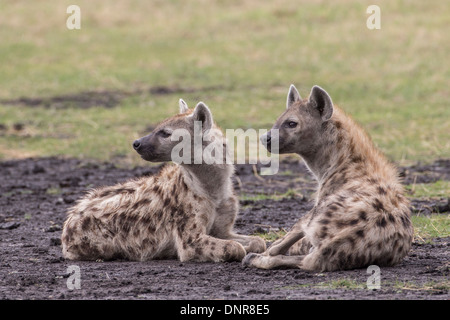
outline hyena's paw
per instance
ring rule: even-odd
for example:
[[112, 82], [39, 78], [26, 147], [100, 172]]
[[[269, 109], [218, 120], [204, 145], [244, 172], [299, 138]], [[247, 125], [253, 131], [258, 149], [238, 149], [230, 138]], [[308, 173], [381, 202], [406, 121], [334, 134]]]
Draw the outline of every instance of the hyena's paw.
[[242, 261], [243, 266], [252, 267], [264, 269], [268, 269], [269, 262], [270, 258], [266, 255], [257, 253], [250, 253], [246, 255]]
[[246, 254], [246, 251], [242, 244], [239, 243], [235, 241], [229, 241], [229, 243], [225, 245], [222, 252], [223, 252], [222, 259], [220, 260], [227, 261], [242, 261]]
[[245, 251], [246, 249], [246, 253], [261, 253], [265, 251], [266, 249], [266, 242], [261, 238], [257, 236], [252, 236], [251, 239], [247, 245], [244, 245]]

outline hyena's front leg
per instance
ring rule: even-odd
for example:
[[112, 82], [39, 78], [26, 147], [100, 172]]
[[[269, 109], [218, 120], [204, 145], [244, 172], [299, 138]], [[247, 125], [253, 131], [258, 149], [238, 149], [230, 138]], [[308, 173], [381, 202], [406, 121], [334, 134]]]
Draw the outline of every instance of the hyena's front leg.
[[253, 267], [265, 269], [284, 268], [298, 268], [304, 257], [298, 255], [288, 256], [284, 255], [292, 245], [301, 239], [304, 235], [303, 231], [297, 230], [292, 230], [282, 238], [278, 240], [265, 252], [262, 254], [250, 253], [242, 260], [243, 265]]
[[224, 201], [219, 208], [216, 209], [216, 218], [213, 224], [210, 234], [215, 237], [222, 239], [233, 240], [238, 242], [243, 245], [247, 253], [251, 252], [260, 253], [264, 252], [266, 249], [266, 245], [265, 240], [257, 236], [253, 236], [241, 235], [234, 233], [232, 230], [238, 210], [238, 202], [237, 198], [233, 196]]
[[242, 260], [246, 254], [244, 247], [239, 243], [235, 241], [216, 238], [205, 234], [201, 234], [196, 236], [188, 235], [181, 236], [177, 241], [177, 250], [180, 261], [197, 261], [204, 262], [208, 261], [213, 262], [236, 261], [242, 261]]
[[301, 230], [292, 230], [289, 232], [284, 236], [280, 239], [275, 242], [269, 247], [267, 251], [266, 250], [267, 255], [273, 256], [286, 254], [291, 247], [292, 246], [298, 241], [304, 237], [304, 232]]
[[297, 255], [287, 256], [285, 255], [294, 244], [304, 237], [303, 225], [303, 221], [299, 220], [286, 235], [274, 242], [268, 250], [262, 254], [249, 253], [242, 261], [243, 265], [253, 267], [265, 269], [284, 268], [298, 268], [303, 260], [304, 255]]
[[297, 242], [305, 236], [304, 229], [304, 223], [310, 219], [311, 213], [309, 213], [302, 217], [294, 224], [289, 232], [281, 238], [275, 241], [268, 249], [265, 254], [273, 256], [282, 254], [286, 254], [291, 247]]
[[262, 269], [290, 268], [300, 268], [303, 260], [305, 256], [301, 255], [302, 256], [291, 256], [281, 255], [271, 256], [262, 254], [250, 253], [243, 259], [242, 264], [246, 266], [259, 268]]

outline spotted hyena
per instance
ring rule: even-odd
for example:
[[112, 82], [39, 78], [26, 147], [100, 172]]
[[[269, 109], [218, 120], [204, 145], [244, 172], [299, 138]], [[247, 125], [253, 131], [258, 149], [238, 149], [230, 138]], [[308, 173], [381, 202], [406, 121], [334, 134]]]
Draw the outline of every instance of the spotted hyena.
[[375, 147], [368, 135], [347, 115], [332, 103], [330, 96], [320, 87], [314, 85], [308, 99], [302, 99], [295, 87], [291, 85], [287, 100], [287, 108], [269, 132], [261, 137], [261, 141], [271, 152], [272, 141], [279, 140], [279, 153], [298, 153], [319, 183], [315, 204], [312, 210], [300, 219], [285, 236], [278, 240], [263, 254], [248, 254], [243, 261], [244, 265], [268, 269], [280, 267], [296, 267], [307, 270], [318, 271], [329, 271], [364, 267], [373, 264], [380, 266], [392, 266], [402, 260], [410, 249], [413, 237], [413, 229], [410, 219], [409, 204], [404, 194], [397, 170]]
[[[234, 173], [233, 164], [196, 164], [187, 162], [179, 164], [166, 164], [156, 176], [144, 177], [115, 185], [92, 190], [71, 209], [64, 224], [61, 238], [64, 258], [78, 260], [114, 259], [118, 258], [141, 261], [166, 258], [177, 258], [183, 261], [218, 261], [241, 260], [247, 252], [262, 252], [266, 249], [264, 240], [258, 237], [239, 235], [232, 231], [238, 208], [238, 200], [233, 190], [231, 177]], [[180, 99], [180, 113], [160, 123], [152, 133], [137, 140], [132, 145], [144, 160], [155, 162], [171, 161], [172, 148], [180, 142], [170, 136], [178, 129], [183, 129], [189, 142], [189, 147], [193, 146], [194, 125], [199, 123], [203, 135], [210, 135], [209, 142], [203, 139], [199, 147], [203, 149], [214, 144], [218, 148], [226, 149], [226, 142], [220, 129], [215, 125], [209, 108], [203, 103], [198, 103], [194, 110], [188, 108], [184, 101]]]

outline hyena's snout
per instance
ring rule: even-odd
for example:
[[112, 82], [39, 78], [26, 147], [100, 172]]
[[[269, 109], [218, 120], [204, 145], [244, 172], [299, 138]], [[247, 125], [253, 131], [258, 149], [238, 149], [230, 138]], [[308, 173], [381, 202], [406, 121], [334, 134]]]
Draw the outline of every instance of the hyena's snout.
[[272, 129], [267, 132], [268, 133], [263, 134], [260, 138], [261, 143], [266, 147], [269, 152], [274, 153], [278, 153], [279, 149], [279, 138], [278, 129]]
[[266, 132], [268, 133], [263, 134], [260, 138], [261, 143], [270, 151], [271, 141], [272, 137], [271, 136], [271, 131]]
[[138, 139], [134, 141], [133, 143], [133, 147], [136, 151], [140, 151], [139, 150], [141, 146], [141, 142], [140, 139]]
[[155, 148], [151, 140], [151, 134], [148, 135], [140, 138], [134, 141], [132, 145], [134, 149], [142, 158], [149, 161], [153, 160], [151, 159], [154, 154]]

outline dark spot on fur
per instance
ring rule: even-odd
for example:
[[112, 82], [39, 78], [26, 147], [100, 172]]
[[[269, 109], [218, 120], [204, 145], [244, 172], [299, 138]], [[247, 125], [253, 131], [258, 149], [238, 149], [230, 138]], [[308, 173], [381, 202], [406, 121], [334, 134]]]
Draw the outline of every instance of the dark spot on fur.
[[188, 189], [188, 188], [185, 182], [184, 183], [184, 179], [181, 183], [181, 185], [184, 191], [187, 191]]
[[324, 226], [325, 227], [322, 227], [320, 235], [319, 233], [319, 238], [323, 239], [327, 237], [328, 235], [328, 228]]
[[395, 218], [392, 214], [388, 214], [388, 220], [392, 223], [396, 222], [395, 221]]
[[368, 182], [371, 184], [377, 184], [378, 182], [378, 180], [374, 178], [368, 178], [367, 181]]
[[177, 189], [178, 185], [176, 184], [174, 184], [171, 190], [171, 194], [173, 195], [177, 194]]
[[410, 222], [409, 218], [403, 215], [402, 214], [401, 219], [402, 223], [405, 228], [409, 228], [410, 226]]
[[387, 193], [385, 189], [383, 187], [379, 186], [377, 188], [377, 192], [381, 195], [386, 195]]
[[339, 148], [341, 148], [344, 141], [344, 137], [342, 133], [339, 132], [337, 135], [336, 144], [338, 147]]
[[330, 223], [330, 220], [326, 219], [323, 219], [318, 222], [321, 224], [326, 225]]
[[335, 125], [337, 129], [341, 129], [342, 127], [342, 123], [339, 121], [335, 121]]
[[386, 224], [386, 219], [383, 217], [381, 217], [381, 218], [377, 220], [376, 224], [378, 224], [376, 225], [383, 228], [385, 227], [387, 223]]
[[366, 212], [361, 210], [359, 213], [359, 216], [360, 220], [366, 221], [367, 219], [367, 214]]
[[325, 216], [329, 217], [330, 218], [331, 218], [333, 214], [332, 211], [326, 211], [325, 214]]
[[223, 252], [225, 260], [228, 260], [230, 257], [230, 249], [228, 244], [223, 247]]
[[163, 203], [164, 207], [168, 207], [170, 204], [170, 198], [165, 198], [164, 201], [164, 205]]
[[160, 189], [159, 185], [154, 185], [152, 189], [153, 192], [159, 195], [161, 194], [161, 187]]
[[88, 216], [87, 217], [83, 219], [83, 221], [81, 225], [81, 229], [84, 231], [87, 231], [89, 229], [91, 222], [91, 218], [92, 217]]
[[332, 249], [329, 247], [327, 247], [322, 250], [322, 254], [324, 258], [329, 258], [332, 254]]
[[355, 233], [357, 237], [363, 238], [364, 236], [364, 229], [360, 229], [355, 232]]
[[338, 210], [338, 207], [335, 205], [331, 205], [329, 208], [330, 211], [334, 211], [333, 212]]
[[351, 225], [355, 225], [360, 221], [357, 219], [352, 219], [354, 220], [350, 220], [349, 223]]
[[151, 200], [149, 199], [141, 199], [143, 200], [134, 203], [132, 207], [132, 210], [135, 211], [141, 207], [145, 206], [151, 202]]
[[382, 211], [384, 211], [384, 207], [383, 205], [379, 199], [375, 199], [372, 205], [374, 209], [381, 212]]
[[350, 245], [351, 248], [353, 249], [355, 246], [356, 241], [355, 240], [353, 237], [348, 237], [348, 241]]
[[356, 163], [362, 162], [363, 160], [363, 158], [361, 156], [357, 155], [353, 155], [351, 158], [351, 162]]
[[338, 220], [334, 223], [336, 223], [336, 227], [340, 229], [346, 226], [347, 224], [347, 222], [340, 220]]
[[201, 247], [197, 246], [195, 249], [195, 251], [196, 255], [197, 255], [199, 256], [203, 254], [203, 251]]

